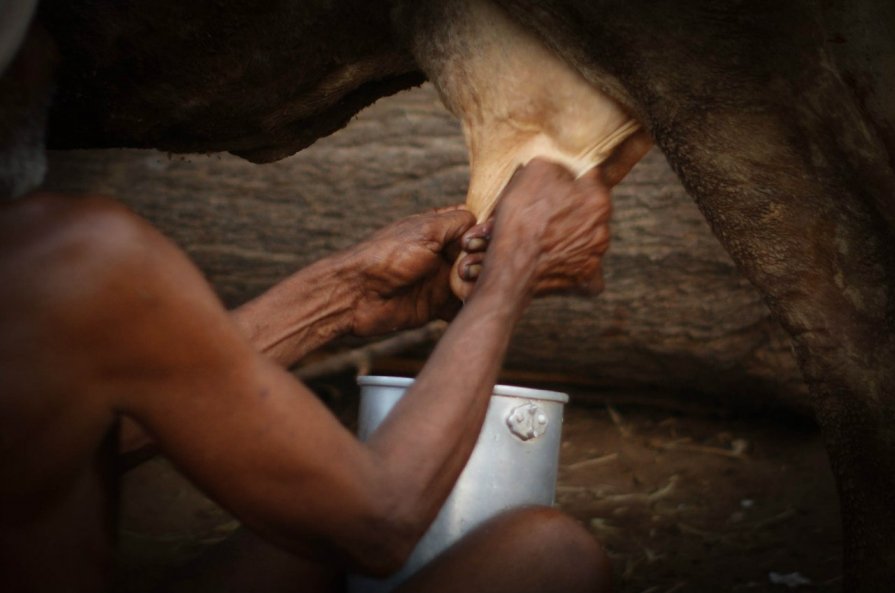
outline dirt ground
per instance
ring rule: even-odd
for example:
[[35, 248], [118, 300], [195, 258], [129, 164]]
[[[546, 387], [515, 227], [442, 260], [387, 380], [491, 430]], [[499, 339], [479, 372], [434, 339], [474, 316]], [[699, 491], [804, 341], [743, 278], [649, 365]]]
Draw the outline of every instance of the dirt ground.
[[810, 427], [766, 419], [726, 419], [675, 415], [653, 408], [571, 406], [565, 426], [557, 500], [561, 507], [589, 526], [608, 549], [614, 561], [618, 590], [633, 593], [669, 593], [673, 591], [780, 591], [789, 588], [772, 580], [801, 581], [793, 572], [807, 579], [803, 590], [839, 591], [841, 567], [840, 530], [835, 489], [818, 433]]
[[[771, 417], [729, 417], [719, 410], [683, 413], [667, 400], [604, 394], [572, 392], [573, 402], [566, 411], [556, 503], [583, 523], [603, 542], [614, 562], [616, 592], [629, 593], [729, 592], [838, 591], [841, 586], [840, 530], [834, 484], [817, 431], [809, 421], [782, 415]], [[158, 457], [127, 473], [124, 481], [120, 563], [131, 591], [147, 590], [171, 568], [184, 565], [232, 532], [238, 523], [197, 492], [165, 461]], [[353, 425], [358, 393], [350, 377], [315, 382], [313, 386], [348, 426]]]

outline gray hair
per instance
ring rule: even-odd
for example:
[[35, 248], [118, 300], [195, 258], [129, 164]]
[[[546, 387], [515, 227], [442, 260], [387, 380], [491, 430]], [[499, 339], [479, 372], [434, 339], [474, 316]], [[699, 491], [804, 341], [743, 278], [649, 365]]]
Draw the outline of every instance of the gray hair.
[[46, 173], [45, 135], [48, 112], [52, 90], [51, 74], [54, 57], [51, 42], [44, 31], [30, 26], [37, 0], [0, 0], [0, 200], [19, 197], [33, 190], [41, 184]]
[[6, 80], [0, 83], [0, 110], [4, 111], [0, 119], [0, 200], [6, 200], [20, 197], [35, 189], [43, 182], [47, 168], [45, 148], [45, 133], [48, 105], [49, 101], [38, 101], [31, 105], [10, 105]]
[[37, 0], [0, 0], [0, 73], [3, 73], [12, 60], [23, 41], [37, 5]]

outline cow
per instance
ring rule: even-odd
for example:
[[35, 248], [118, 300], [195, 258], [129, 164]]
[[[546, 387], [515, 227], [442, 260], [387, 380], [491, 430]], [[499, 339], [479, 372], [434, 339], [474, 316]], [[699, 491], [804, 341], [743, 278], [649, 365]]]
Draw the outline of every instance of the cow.
[[[895, 479], [893, 460], [895, 404], [895, 103], [895, 8], [869, 2], [845, 6], [807, 2], [729, 4], [693, 1], [682, 3], [595, 2], [495, 1], [506, 15], [537, 36], [595, 88], [618, 101], [649, 132], [742, 272], [762, 293], [770, 309], [791, 336], [838, 484], [843, 523], [847, 590], [881, 591], [895, 574], [895, 549], [888, 534], [895, 533], [895, 509], [888, 501]], [[455, 113], [463, 117], [468, 137], [500, 135], [501, 123], [483, 118], [492, 89], [476, 90], [475, 58], [487, 52], [487, 34], [501, 18], [498, 11], [482, 11], [480, 1], [427, 4], [398, 14], [412, 50]], [[514, 118], [511, 98], [500, 98], [502, 121]], [[570, 126], [550, 120], [540, 127], [560, 131]], [[475, 145], [471, 142], [473, 182], [476, 178]], [[509, 75], [496, 69], [490, 75], [500, 82]], [[491, 126], [484, 134], [469, 128]]]
[[[258, 4], [244, 0], [132, 2], [46, 0], [39, 6], [34, 35], [56, 48], [55, 94], [48, 112], [46, 143], [51, 148], [102, 147], [149, 147], [176, 152], [228, 151], [258, 163], [279, 159], [342, 127], [358, 110], [379, 98], [431, 78], [457, 116], [468, 117], [471, 103], [463, 100], [471, 79], [463, 61], [494, 28], [468, 17], [483, 9], [500, 27], [521, 31], [594, 90], [591, 98], [619, 111], [625, 131], [617, 140], [650, 138], [659, 147], [745, 276], [760, 290], [774, 316], [790, 334], [837, 479], [842, 512], [847, 590], [863, 592], [887, 590], [895, 578], [895, 508], [890, 502], [895, 483], [895, 197], [895, 6], [883, 0], [809, 0], [745, 2], [613, 0], [370, 0]], [[464, 119], [469, 139], [475, 136], [475, 118]], [[497, 87], [498, 102], [515, 98]]]

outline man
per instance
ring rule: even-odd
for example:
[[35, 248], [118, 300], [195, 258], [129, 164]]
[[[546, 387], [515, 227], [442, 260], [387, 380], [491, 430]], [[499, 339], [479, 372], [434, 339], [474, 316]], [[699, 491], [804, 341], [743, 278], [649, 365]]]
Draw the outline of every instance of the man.
[[[365, 445], [354, 438], [308, 390], [283, 369], [312, 349], [341, 334], [372, 335], [425, 323], [449, 303], [447, 248], [462, 238], [466, 247], [481, 251], [488, 242], [465, 209], [451, 209], [401, 220], [349, 251], [333, 255], [297, 273], [230, 315], [225, 311], [205, 281], [179, 249], [141, 220], [109, 199], [36, 194], [0, 206], [0, 276], [6, 289], [0, 293], [0, 374], [3, 378], [0, 454], [0, 589], [5, 590], [102, 590], [109, 574], [115, 514], [112, 466], [117, 421], [123, 414], [139, 422], [187, 475], [258, 534], [303, 557], [372, 574], [385, 574], [398, 568], [443, 503], [473, 448], [512, 329], [532, 297], [543, 291], [592, 286], [608, 241], [609, 196], [596, 171], [576, 181], [559, 166], [535, 161], [519, 173], [504, 195], [475, 287], [402, 403]], [[606, 562], [587, 532], [571, 520], [550, 509], [529, 509], [500, 518], [473, 534], [407, 586], [407, 590], [433, 590], [449, 584], [454, 590], [591, 591], [606, 578]], [[467, 584], [437, 577], [462, 565]]]
[[[399, 221], [354, 248], [311, 265], [230, 314], [183, 252], [142, 220], [109, 198], [21, 192], [41, 175], [19, 149], [41, 135], [19, 133], [42, 126], [43, 111], [21, 89], [46, 87], [48, 78], [29, 65], [41, 48], [35, 44], [8, 67], [0, 94], [7, 106], [0, 145], [0, 185], [9, 198], [0, 203], [0, 534], [0, 591], [98, 591], [109, 587], [117, 505], [114, 460], [120, 418], [136, 421], [187, 476], [253, 531], [289, 554], [268, 550], [257, 562], [275, 561], [280, 579], [259, 589], [324, 590], [327, 575], [348, 570], [383, 576], [399, 568], [446, 498], [474, 446], [512, 329], [533, 296], [562, 290], [597, 291], [601, 286], [601, 257], [608, 245], [609, 189], [644, 152], [623, 150], [610, 166], [576, 180], [560, 166], [536, 160], [519, 172], [506, 190], [493, 222], [475, 227], [471, 213], [455, 207]], [[475, 531], [406, 583], [401, 591], [605, 591], [609, 579], [606, 558], [585, 528], [552, 508], [511, 511]], [[450, 256], [462, 245], [469, 253], [457, 272], [475, 286], [408, 394], [367, 443], [358, 442], [286, 368], [310, 351], [342, 334], [369, 336], [415, 326], [457, 308], [449, 290]]]

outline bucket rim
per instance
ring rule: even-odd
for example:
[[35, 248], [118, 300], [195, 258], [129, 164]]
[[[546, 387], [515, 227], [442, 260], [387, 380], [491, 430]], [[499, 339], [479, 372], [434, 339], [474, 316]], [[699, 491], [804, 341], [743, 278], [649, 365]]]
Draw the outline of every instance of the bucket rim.
[[[514, 397], [557, 402], [564, 404], [569, 403], [569, 394], [562, 392], [499, 384], [494, 386], [492, 396]], [[413, 384], [414, 379], [409, 377], [374, 375], [365, 375], [357, 378], [357, 385], [362, 386], [399, 387], [406, 388]]]

